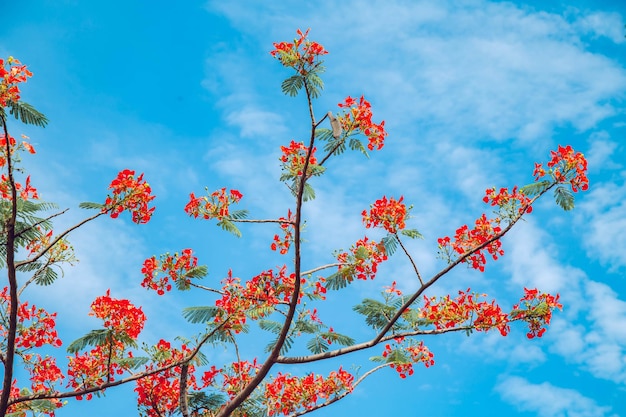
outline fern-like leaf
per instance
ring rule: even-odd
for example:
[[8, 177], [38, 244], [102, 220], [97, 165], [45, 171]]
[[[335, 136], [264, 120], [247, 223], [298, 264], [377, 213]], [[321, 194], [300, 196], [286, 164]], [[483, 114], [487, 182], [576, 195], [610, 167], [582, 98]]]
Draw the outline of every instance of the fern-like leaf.
[[90, 331], [87, 335], [81, 337], [74, 341], [66, 348], [69, 353], [76, 353], [81, 350], [88, 346], [101, 346], [106, 344], [110, 339], [111, 335], [111, 331], [107, 329], [98, 329]]
[[557, 203], [563, 210], [568, 211], [574, 208], [574, 197], [571, 191], [567, 188], [563, 186], [559, 186], [555, 189], [554, 196], [555, 194], [555, 199]]
[[90, 202], [82, 202], [79, 204], [79, 208], [86, 209], [96, 209], [101, 210], [104, 206], [104, 205], [100, 203]]
[[294, 97], [298, 95], [299, 91], [303, 86], [303, 77], [299, 75], [295, 75], [285, 79], [282, 83], [281, 88], [284, 94]]
[[545, 180], [530, 184], [529, 184], [520, 188], [520, 192], [529, 197], [532, 197], [537, 195], [544, 191], [550, 185], [550, 181]]
[[213, 319], [220, 309], [214, 306], [196, 306], [194, 307], [190, 307], [184, 308], [182, 313], [184, 318], [191, 323], [205, 323]]
[[389, 234], [383, 238], [382, 241], [386, 254], [390, 256], [394, 254], [397, 248], [398, 244], [397, 240], [395, 236], [391, 234]]
[[48, 120], [45, 115], [38, 111], [32, 106], [30, 104], [23, 102], [19, 102], [11, 101], [7, 104], [9, 104], [10, 110], [10, 114], [14, 115], [16, 119], [18, 119], [26, 124], [30, 124], [41, 127], [47, 126]]

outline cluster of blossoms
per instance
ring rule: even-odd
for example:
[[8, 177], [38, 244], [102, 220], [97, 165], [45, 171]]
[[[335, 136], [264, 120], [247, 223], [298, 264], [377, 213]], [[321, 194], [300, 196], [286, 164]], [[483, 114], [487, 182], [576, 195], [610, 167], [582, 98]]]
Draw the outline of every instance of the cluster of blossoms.
[[237, 190], [232, 190], [226, 191], [226, 187], [213, 192], [207, 197], [196, 197], [194, 193], [190, 194], [190, 202], [185, 206], [184, 211], [190, 216], [196, 218], [200, 216], [207, 220], [215, 218], [220, 221], [225, 218], [228, 218], [230, 214], [229, 209], [229, 205], [238, 203], [242, 199], [243, 195]]
[[501, 213], [509, 218], [516, 214], [531, 213], [532, 211], [531, 199], [519, 191], [517, 186], [515, 186], [510, 193], [507, 188], [501, 188], [497, 193], [495, 187], [486, 190], [483, 201], [488, 204], [499, 207]]
[[[68, 358], [68, 387], [72, 387], [75, 391], [79, 391], [90, 388], [100, 386], [114, 379], [114, 376], [123, 374], [126, 369], [117, 361], [122, 358], [126, 347], [121, 341], [111, 340], [107, 345], [99, 345], [84, 353], [76, 353]], [[80, 400], [85, 399], [90, 401], [93, 397], [92, 392], [85, 395], [78, 395], [75, 399]]]
[[[22, 200], [37, 199], [39, 198], [37, 191], [31, 184], [29, 175], [25, 180], [24, 184], [17, 182], [14, 183], [15, 188]], [[18, 143], [12, 136], [8, 136], [8, 145], [10, 154], [20, 150], [25, 150], [32, 154], [35, 154], [35, 149], [29, 142], [25, 141]], [[5, 173], [0, 176], [0, 196], [2, 199], [9, 200], [12, 198], [11, 185], [8, 177]], [[4, 167], [7, 163], [7, 139], [3, 133], [0, 137], [0, 168]]]
[[270, 269], [259, 274], [242, 285], [240, 279], [232, 276], [232, 271], [229, 271], [227, 278], [223, 280], [223, 286], [221, 290], [222, 297], [216, 301], [215, 305], [219, 308], [219, 313], [214, 317], [217, 324], [227, 321], [223, 328], [230, 329], [238, 333], [243, 329], [248, 314], [253, 314], [254, 318], [262, 317], [268, 312], [272, 312], [274, 307], [278, 304], [289, 302], [294, 290], [295, 274], [288, 274], [285, 265], [276, 272]]
[[[586, 175], [587, 169], [587, 161], [582, 153], [574, 151], [570, 145], [564, 147], [559, 145], [557, 151], [551, 151], [551, 159], [547, 164], [549, 169], [548, 173], [552, 175], [553, 179], [558, 183], [570, 183], [573, 191], [576, 192], [579, 190], [586, 191], [588, 188], [588, 179]], [[536, 181], [545, 176], [546, 172], [541, 163], [536, 163], [533, 175]]]
[[4, 59], [0, 59], [0, 107], [6, 107], [11, 102], [17, 102], [20, 98], [20, 91], [18, 85], [19, 83], [26, 82], [29, 77], [32, 77], [32, 73], [18, 60], [10, 56], [6, 61]]
[[[546, 330], [545, 326], [550, 324], [553, 308], [561, 309], [562, 305], [558, 301], [560, 295], [553, 296], [546, 293], [539, 293], [537, 289], [530, 289], [524, 288], [525, 294], [521, 299], [519, 304], [515, 305], [511, 314], [513, 318], [524, 320], [528, 323], [530, 331], [526, 335], [530, 339], [537, 337], [542, 337]], [[524, 309], [519, 309], [521, 304]]]
[[384, 145], [384, 141], [387, 134], [384, 128], [384, 120], [379, 124], [372, 122], [372, 116], [371, 105], [362, 95], [358, 102], [353, 98], [349, 96], [341, 103], [337, 104], [340, 108], [344, 109], [343, 113], [336, 117], [346, 135], [361, 132], [368, 138], [368, 149], [372, 151], [382, 149]]
[[[103, 325], [110, 333], [105, 344], [97, 345], [88, 352], [78, 353], [69, 358], [68, 371], [68, 385], [78, 391], [87, 388], [96, 387], [113, 380], [114, 375], [122, 375], [127, 369], [119, 360], [123, 358], [126, 350], [126, 339], [136, 340], [143, 328], [146, 318], [141, 308], [136, 307], [128, 300], [111, 298], [109, 289], [104, 296], [97, 297], [91, 305], [91, 311], [89, 315], [103, 320]], [[85, 398], [90, 401], [92, 394], [88, 393]], [[82, 400], [83, 395], [75, 397]]]
[[110, 298], [110, 290], [107, 290], [106, 295], [97, 297], [91, 305], [91, 311], [88, 315], [96, 317], [104, 321], [103, 326], [108, 329], [116, 333], [123, 334], [135, 340], [143, 328], [146, 319], [145, 315], [140, 307], [135, 307], [129, 300]]
[[362, 214], [364, 223], [366, 228], [375, 227], [381, 227], [390, 233], [394, 234], [405, 228], [405, 222], [408, 215], [406, 206], [402, 203], [403, 199], [402, 195], [397, 201], [392, 197], [388, 199], [385, 195], [370, 206], [369, 213], [367, 210], [363, 210]]
[[195, 268], [196, 268], [198, 259], [194, 256], [191, 249], [184, 249], [180, 254], [176, 253], [173, 255], [167, 254], [161, 255], [160, 260], [154, 256], [144, 261], [141, 271], [144, 276], [144, 278], [141, 284], [143, 287], [157, 291], [157, 295], [162, 295], [167, 291], [171, 290], [172, 286], [169, 282], [170, 278], [174, 282], [183, 279], [188, 287], [190, 280], [187, 274]]
[[[302, 176], [308, 150], [308, 148], [301, 142], [296, 142], [292, 140], [288, 147], [281, 146], [282, 155], [281, 155], [280, 160], [282, 163], [282, 169], [291, 177], [297, 177]], [[311, 175], [315, 170], [317, 163], [316, 157], [314, 155], [317, 148], [313, 148], [310, 155], [307, 170], [307, 175]]]
[[[471, 253], [462, 261], [469, 263], [472, 268], [477, 269], [484, 273], [486, 261], [485, 250], [496, 260], [505, 253], [501, 248], [501, 243], [499, 239], [492, 240], [501, 232], [498, 220], [488, 219], [484, 213], [482, 216], [475, 221], [475, 227], [471, 229], [465, 224], [457, 230], [453, 241], [448, 236], [438, 239], [438, 243], [441, 256], [448, 259], [452, 259], [452, 251], [461, 256]], [[487, 245], [481, 249], [476, 249], [485, 244]]]
[[271, 55], [280, 61], [282, 65], [288, 68], [293, 68], [301, 75], [305, 75], [318, 64], [319, 57], [328, 53], [323, 46], [313, 41], [307, 39], [309, 30], [303, 33], [299, 28], [297, 31], [299, 37], [292, 42], [281, 42], [273, 44], [275, 49], [270, 52]]
[[[148, 417], [158, 417], [166, 415], [173, 415], [179, 407], [180, 397], [180, 384], [182, 366], [173, 366], [168, 369], [137, 380], [135, 391], [138, 396], [138, 407], [142, 414]], [[160, 340], [151, 352], [156, 362], [146, 365], [145, 372], [183, 362], [192, 352], [184, 343], [180, 349], [172, 348], [170, 343], [164, 340]], [[213, 381], [205, 376], [212, 371], [205, 372], [202, 384], [198, 384], [195, 375], [195, 366], [189, 363], [187, 371], [187, 388], [199, 390], [208, 386]], [[211, 370], [215, 371], [214, 366]]]
[[[42, 309], [25, 302], [19, 304], [17, 313], [18, 329], [16, 337], [16, 347], [25, 349], [38, 348], [47, 345], [58, 347], [62, 345], [56, 330], [56, 313], [49, 313]], [[8, 291], [8, 287], [4, 287], [0, 294], [0, 309], [7, 312], [10, 301], [10, 296]], [[0, 337], [5, 341], [9, 330], [0, 322]]]
[[354, 277], [361, 280], [374, 279], [377, 272], [378, 265], [382, 262], [387, 260], [385, 248], [381, 242], [370, 241], [366, 236], [359, 240], [350, 248], [349, 252], [342, 252], [337, 255], [337, 259], [340, 264], [337, 269], [350, 283]]
[[119, 172], [117, 176], [110, 184], [109, 189], [113, 190], [112, 195], [107, 196], [103, 210], [103, 212], [110, 212], [111, 218], [116, 218], [125, 210], [131, 211], [132, 217], [132, 221], [138, 224], [148, 223], [155, 209], [154, 207], [150, 208], [147, 205], [156, 197], [151, 194], [151, 189], [148, 183], [144, 181], [142, 174], [135, 178], [135, 171], [127, 169]]
[[246, 361], [238, 361], [234, 362], [220, 372], [223, 378], [223, 390], [228, 394], [231, 399], [237, 395], [240, 391], [250, 383], [260, 368], [256, 358], [252, 362]]
[[341, 368], [339, 370], [331, 372], [327, 378], [320, 375], [316, 375], [312, 373], [303, 377], [292, 376], [288, 374], [279, 373], [265, 384], [265, 397], [269, 408], [268, 415], [273, 416], [278, 414], [289, 415], [301, 409], [309, 410], [315, 407], [320, 400], [327, 400], [336, 395], [346, 392], [352, 392], [354, 379], [353, 375]]
[[504, 337], [509, 333], [509, 318], [494, 301], [490, 303], [478, 300], [486, 295], [471, 294], [469, 289], [465, 292], [460, 290], [458, 296], [453, 299], [449, 296], [443, 297], [438, 300], [434, 297], [424, 297], [424, 304], [420, 311], [420, 317], [424, 318], [438, 330], [454, 328], [460, 325], [464, 325], [469, 326], [479, 331], [488, 331], [496, 327]]
[[288, 216], [279, 218], [280, 223], [280, 227], [285, 235], [281, 238], [277, 233], [274, 237], [271, 246], [271, 250], [275, 251], [279, 250], [279, 254], [285, 254], [288, 252], [293, 240], [295, 217], [289, 209], [288, 212]]
[[434, 354], [421, 342], [414, 344], [410, 344], [407, 346], [400, 346], [404, 341], [404, 337], [398, 337], [394, 346], [386, 344], [383, 352], [382, 357], [390, 361], [390, 367], [398, 372], [400, 378], [404, 379], [414, 374], [413, 364], [422, 362], [426, 368], [435, 365]]

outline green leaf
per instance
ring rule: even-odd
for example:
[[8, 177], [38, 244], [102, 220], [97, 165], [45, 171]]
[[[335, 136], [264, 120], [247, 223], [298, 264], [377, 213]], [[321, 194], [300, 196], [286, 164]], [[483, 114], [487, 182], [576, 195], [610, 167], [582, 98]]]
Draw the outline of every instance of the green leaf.
[[350, 346], [355, 344], [355, 340], [349, 336], [334, 332], [327, 331], [320, 334], [325, 339], [343, 346]]
[[275, 334], [279, 334], [283, 326], [283, 324], [272, 320], [263, 319], [265, 320], [259, 320], [259, 327], [263, 330], [271, 332]]
[[195, 391], [189, 393], [187, 398], [188, 402], [188, 406], [191, 411], [193, 415], [202, 415], [202, 410], [212, 411], [217, 409], [223, 405], [227, 398], [223, 395], [218, 393], [208, 393], [201, 391]]
[[415, 239], [424, 239], [423, 235], [418, 231], [415, 229], [408, 229], [400, 231], [400, 235], [401, 234], [410, 238]]
[[285, 79], [282, 83], [281, 88], [283, 93], [290, 96], [294, 97], [298, 95], [299, 91], [303, 86], [303, 77], [299, 75], [295, 75]]
[[369, 154], [368, 154], [366, 149], [363, 144], [360, 140], [354, 137], [351, 137], [349, 142], [349, 146], [351, 150], [357, 150], [364, 154], [365, 156], [369, 158]]
[[208, 275], [208, 267], [205, 265], [200, 265], [190, 269], [186, 272], [184, 276], [187, 278], [196, 278], [200, 279]]
[[334, 139], [328, 142], [324, 147], [324, 151], [329, 152], [333, 151], [333, 155], [339, 155], [345, 152], [346, 148], [345, 139], [341, 138], [336, 140]]
[[219, 226], [224, 230], [233, 234], [238, 237], [241, 237], [242, 235], [238, 228], [234, 225], [234, 223], [229, 220], [224, 218], [216, 224]]
[[313, 188], [307, 183], [304, 184], [303, 198], [304, 202], [309, 201], [315, 199], [315, 192]]
[[216, 306], [196, 306], [194, 307], [188, 307], [183, 309], [183, 317], [188, 321], [192, 323], [205, 323], [211, 320], [215, 317], [219, 310]]
[[54, 269], [49, 267], [47, 267], [34, 275], [34, 280], [37, 285], [46, 286], [51, 285], [58, 277], [58, 275]]
[[295, 322], [293, 330], [296, 332], [299, 332], [309, 334], [313, 334], [319, 331], [320, 327], [320, 325], [308, 320], [299, 320]]
[[247, 218], [249, 212], [247, 211], [249, 210], [234, 210], [229, 213], [229, 218], [234, 220], [238, 220]]
[[131, 369], [135, 370], [149, 362], [151, 358], [145, 357], [127, 357], [123, 358], [115, 359], [115, 363], [119, 364], [122, 368]]
[[103, 204], [92, 202], [82, 202], [79, 204], [79, 208], [86, 209], [97, 209], [99, 210], [103, 208], [104, 206]]
[[338, 271], [331, 275], [326, 279], [325, 287], [330, 290], [338, 290], [346, 287], [352, 281], [351, 276], [341, 271], [345, 271], [347, 268], [342, 269], [344, 270]]
[[107, 344], [111, 336], [111, 330], [107, 329], [98, 329], [90, 331], [87, 335], [81, 337], [73, 342], [66, 348], [69, 353], [76, 353], [81, 350], [88, 346], [101, 346]]
[[328, 342], [324, 338], [317, 334], [315, 337], [308, 341], [306, 346], [312, 354], [317, 354], [322, 353], [328, 351], [329, 347]]
[[322, 128], [318, 127], [315, 132], [315, 136], [317, 140], [322, 141], [328, 141], [333, 139], [332, 129]]
[[391, 256], [396, 251], [398, 244], [397, 240], [395, 236], [391, 234], [389, 234], [383, 238], [382, 241], [384, 247], [387, 254], [387, 255]]
[[23, 123], [35, 125], [40, 127], [44, 127], [48, 124], [48, 119], [41, 113], [29, 104], [24, 102], [19, 102], [11, 101], [7, 104], [10, 108], [10, 114], [14, 115], [16, 119], [20, 119]]
[[550, 185], [550, 181], [545, 180], [530, 184], [529, 184], [520, 188], [520, 192], [529, 197], [535, 196], [546, 190]]
[[353, 307], [354, 311], [365, 316], [366, 316], [366, 324], [375, 329], [380, 329], [387, 325], [391, 317], [395, 314], [396, 308], [393, 307], [372, 299], [366, 298], [359, 304]]
[[[284, 343], [280, 351], [280, 354], [286, 354], [293, 344], [293, 336], [287, 336], [285, 339]], [[274, 348], [275, 347], [278, 340], [276, 339], [275, 339], [266, 346], [265, 351], [267, 352], [271, 352]]]
[[563, 186], [558, 186], [555, 190], [554, 194], [557, 204], [566, 211], [568, 211], [574, 208], [574, 197], [571, 191], [567, 188]]

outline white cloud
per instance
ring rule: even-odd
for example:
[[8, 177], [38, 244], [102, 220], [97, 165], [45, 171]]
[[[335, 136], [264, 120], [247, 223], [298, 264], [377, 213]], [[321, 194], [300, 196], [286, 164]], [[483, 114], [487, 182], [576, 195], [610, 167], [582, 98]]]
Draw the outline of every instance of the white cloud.
[[588, 164], [588, 168], [590, 172], [595, 173], [609, 169], [614, 170], [622, 167], [622, 165], [614, 161], [613, 157], [619, 145], [616, 141], [612, 141], [610, 135], [605, 131], [601, 131], [599, 132], [595, 132], [589, 137], [590, 146], [589, 151], [585, 154]]
[[[626, 245], [626, 183], [624, 179], [620, 181], [592, 184], [589, 192], [577, 209], [577, 224], [581, 230], [585, 230], [586, 237], [583, 243], [589, 256], [598, 259], [611, 270], [616, 270], [626, 265], [626, 253], [623, 249]], [[625, 179], [626, 174], [622, 173]]]
[[599, 405], [593, 399], [586, 397], [576, 390], [558, 387], [546, 382], [538, 384], [534, 384], [523, 378], [515, 376], [506, 376], [494, 389], [499, 393], [503, 400], [516, 406], [521, 410], [535, 413], [540, 417], [606, 417], [610, 416], [617, 417], [612, 411], [611, 407]]

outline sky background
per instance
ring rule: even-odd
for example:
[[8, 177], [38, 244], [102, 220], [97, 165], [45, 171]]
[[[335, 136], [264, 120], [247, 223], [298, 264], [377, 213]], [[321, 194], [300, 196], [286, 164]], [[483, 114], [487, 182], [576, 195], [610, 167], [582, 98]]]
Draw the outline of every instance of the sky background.
[[[327, 174], [313, 183], [318, 197], [306, 206], [307, 228], [304, 268], [331, 262], [333, 249], [347, 248], [366, 233], [359, 213], [382, 195], [403, 197], [414, 206], [410, 227], [418, 229], [426, 238], [409, 246], [423, 274], [430, 277], [445, 265], [435, 257], [438, 239], [489, 210], [481, 201], [485, 188], [531, 183], [533, 163], [545, 161], [558, 144], [570, 144], [589, 159], [590, 192], [577, 195], [575, 211], [563, 212], [550, 197], [538, 203], [531, 216], [503, 240], [504, 258], [488, 263], [486, 273], [460, 268], [429, 291], [429, 295], [454, 294], [469, 287], [509, 306], [519, 300], [525, 286], [560, 293], [564, 307], [542, 339], [527, 340], [525, 326], [517, 325], [505, 339], [498, 332], [443, 336], [424, 340], [435, 355], [436, 365], [428, 370], [418, 365], [414, 376], [404, 381], [388, 368], [359, 386], [351, 396], [315, 414], [321, 416], [350, 415], [572, 417], [626, 416], [626, 158], [625, 137], [626, 49], [626, 3], [618, 0], [497, 2], [493, 1], [205, 1], [0, 1], [0, 56], [14, 55], [35, 74], [22, 89], [22, 99], [46, 114], [51, 122], [45, 130], [11, 123], [10, 133], [30, 136], [39, 153], [24, 162], [43, 198], [71, 210], [56, 223], [59, 231], [87, 215], [77, 207], [80, 201], [104, 201], [107, 186], [120, 169], [143, 171], [157, 196], [155, 218], [146, 226], [133, 225], [129, 219], [98, 219], [70, 236], [80, 262], [52, 287], [29, 289], [28, 298], [58, 314], [59, 326], [65, 345], [100, 324], [87, 316], [91, 301], [110, 287], [112, 295], [142, 305], [148, 317], [143, 339], [149, 343], [202, 330], [184, 323], [179, 313], [184, 306], [213, 304], [208, 295], [191, 293], [161, 297], [140, 287], [142, 261], [148, 257], [192, 247], [209, 270], [208, 282], [218, 283], [230, 269], [244, 279], [289, 261], [268, 250], [276, 229], [270, 225], [242, 227], [242, 240], [227, 234], [210, 223], [187, 218], [182, 210], [190, 193], [229, 187], [245, 194], [241, 204], [255, 218], [277, 218], [293, 207], [291, 197], [279, 180], [279, 145], [307, 138], [306, 100], [282, 95], [279, 83], [291, 74], [269, 55], [273, 42], [293, 40], [296, 28], [311, 28], [310, 38], [327, 47], [325, 92], [314, 104], [318, 117], [332, 109], [347, 96], [364, 96], [372, 103], [375, 121], [384, 120], [389, 135], [384, 149], [367, 159], [356, 153], [329, 162]], [[394, 279], [405, 292], [418, 287], [407, 260], [398, 254], [382, 267], [377, 279], [331, 295], [320, 317], [328, 324], [362, 342], [372, 335], [349, 309], [364, 297], [373, 297]], [[135, 415], [132, 387], [110, 390], [105, 399], [71, 403], [57, 413], [58, 417]], [[293, 373], [325, 372], [334, 367], [368, 366], [367, 357], [381, 353], [382, 348], [313, 368], [298, 366]], [[256, 336], [244, 340], [241, 353], [252, 359], [264, 346]], [[232, 353], [219, 348], [206, 353], [215, 364], [232, 358]]]

